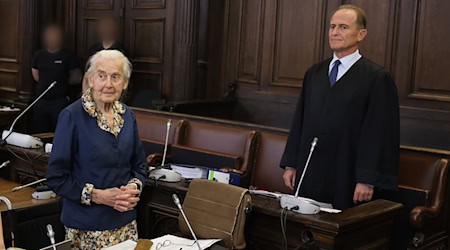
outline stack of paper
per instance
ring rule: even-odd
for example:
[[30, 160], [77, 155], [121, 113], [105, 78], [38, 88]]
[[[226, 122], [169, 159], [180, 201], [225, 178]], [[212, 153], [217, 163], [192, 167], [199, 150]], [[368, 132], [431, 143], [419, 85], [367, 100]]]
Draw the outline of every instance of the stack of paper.
[[176, 171], [177, 172], [182, 175], [182, 177], [186, 179], [205, 178], [207, 177], [207, 170], [206, 168], [196, 167], [185, 166], [175, 165], [171, 165], [172, 170]]

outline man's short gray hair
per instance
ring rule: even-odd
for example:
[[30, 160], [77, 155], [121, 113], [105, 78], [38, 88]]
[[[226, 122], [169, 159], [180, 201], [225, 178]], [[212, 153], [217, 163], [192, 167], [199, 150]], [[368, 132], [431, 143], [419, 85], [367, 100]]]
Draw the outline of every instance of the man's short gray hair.
[[132, 70], [132, 64], [124, 54], [117, 50], [101, 50], [89, 58], [87, 65], [88, 65], [87, 74], [91, 74], [95, 72], [93, 72], [96, 68], [98, 62], [104, 60], [111, 60], [118, 61], [122, 62], [122, 73], [124, 74], [124, 78], [126, 82], [130, 79], [131, 74]]

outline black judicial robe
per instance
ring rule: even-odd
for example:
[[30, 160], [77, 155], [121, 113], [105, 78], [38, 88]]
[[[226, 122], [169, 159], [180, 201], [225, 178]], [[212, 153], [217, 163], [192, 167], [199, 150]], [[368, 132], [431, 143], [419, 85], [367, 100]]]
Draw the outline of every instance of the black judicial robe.
[[335, 208], [344, 209], [353, 206], [353, 196], [356, 183], [362, 183], [374, 185], [376, 190], [397, 190], [397, 175], [399, 151], [399, 108], [397, 90], [394, 82], [385, 70], [380, 66], [362, 57], [330, 88], [328, 77], [329, 64], [331, 59], [326, 60], [313, 66], [306, 72], [303, 87], [298, 102], [285, 150], [280, 163], [281, 167], [295, 167], [297, 171], [297, 184], [308, 156], [313, 138], [318, 137], [319, 141], [312, 157], [299, 192], [300, 196], [311, 198], [323, 202], [332, 203]]

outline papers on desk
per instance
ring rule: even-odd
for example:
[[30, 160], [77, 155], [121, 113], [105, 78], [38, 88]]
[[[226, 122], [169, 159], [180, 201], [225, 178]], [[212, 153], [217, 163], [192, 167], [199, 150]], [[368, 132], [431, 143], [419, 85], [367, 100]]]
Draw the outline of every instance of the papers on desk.
[[208, 170], [205, 168], [198, 167], [192, 166], [173, 165], [171, 165], [173, 164], [170, 165], [173, 171], [180, 173], [183, 178], [187, 179], [206, 178]]
[[[192, 240], [172, 235], [167, 235], [154, 239], [152, 239], [153, 244], [150, 250], [156, 250], [158, 245], [162, 245], [165, 246], [160, 249], [162, 250], [198, 250], [198, 246], [196, 245], [194, 240]], [[210, 247], [221, 240], [217, 239], [211, 239], [205, 240], [203, 239], [198, 241], [202, 249], [206, 249]]]
[[16, 112], [21, 110], [18, 108], [13, 108], [5, 106], [0, 106], [0, 112]]

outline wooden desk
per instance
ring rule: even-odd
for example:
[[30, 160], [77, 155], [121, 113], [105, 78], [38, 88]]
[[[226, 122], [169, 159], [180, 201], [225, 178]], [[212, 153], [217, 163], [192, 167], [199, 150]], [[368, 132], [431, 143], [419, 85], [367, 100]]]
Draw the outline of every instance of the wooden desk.
[[[379, 200], [346, 210], [339, 214], [331, 214], [321, 213], [317, 215], [304, 215], [289, 213], [287, 220], [287, 238], [289, 249], [375, 249], [388, 249], [392, 228], [393, 218], [402, 210], [402, 205], [397, 203], [383, 200]], [[188, 188], [188, 183], [183, 181], [178, 183], [157, 183], [149, 180], [141, 196], [141, 201], [138, 206], [138, 229], [140, 238], [155, 238], [170, 233], [178, 232], [178, 211], [171, 197], [174, 192], [183, 200]], [[282, 238], [280, 222], [280, 209], [278, 200], [257, 196], [252, 196], [253, 209], [247, 220], [246, 231], [247, 249], [270, 250], [281, 249]], [[43, 165], [48, 160], [48, 156], [42, 156], [43, 151], [22, 149], [8, 146], [16, 153], [36, 157]], [[15, 171], [22, 171], [14, 165]], [[46, 165], [41, 170], [45, 173]]]
[[[315, 215], [302, 215], [289, 212], [287, 220], [287, 237], [289, 249], [384, 249], [388, 249], [394, 217], [402, 210], [402, 204], [384, 200], [377, 200], [363, 205], [346, 210], [339, 214], [332, 214], [322, 213]], [[154, 238], [169, 233], [175, 233], [178, 229], [178, 210], [172, 200], [171, 196], [174, 192], [183, 200], [188, 187], [187, 183], [183, 181], [179, 183], [160, 183], [156, 186], [154, 181], [149, 181], [141, 197], [141, 201], [138, 212], [140, 237], [147, 238]], [[247, 249], [270, 250], [281, 249], [282, 237], [280, 222], [280, 208], [278, 200], [260, 196], [252, 195], [252, 211], [247, 220], [246, 231]]]
[[49, 158], [49, 155], [45, 153], [43, 148], [35, 149], [27, 149], [13, 146], [7, 145], [0, 149], [0, 160], [10, 160], [11, 162], [7, 168], [0, 170], [1, 177], [23, 184], [26, 184], [44, 177], [46, 172]]
[[[41, 205], [50, 203], [55, 202], [59, 199], [55, 198], [52, 198], [48, 200], [39, 200], [33, 199], [31, 195], [35, 190], [34, 188], [28, 187], [18, 191], [12, 193], [11, 189], [21, 185], [18, 183], [2, 179], [0, 179], [0, 196], [4, 196], [8, 198], [11, 202], [13, 206], [13, 209], [18, 209]], [[0, 212], [3, 212], [7, 210], [6, 206], [2, 201], [0, 204]]]

